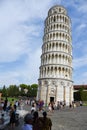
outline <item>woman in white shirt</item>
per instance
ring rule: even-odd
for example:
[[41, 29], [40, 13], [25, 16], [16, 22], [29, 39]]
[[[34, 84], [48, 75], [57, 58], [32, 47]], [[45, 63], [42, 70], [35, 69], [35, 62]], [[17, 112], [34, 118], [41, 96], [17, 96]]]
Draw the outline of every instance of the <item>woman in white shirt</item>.
[[31, 114], [34, 114], [32, 113], [36, 111], [36, 107], [33, 103], [31, 109]]

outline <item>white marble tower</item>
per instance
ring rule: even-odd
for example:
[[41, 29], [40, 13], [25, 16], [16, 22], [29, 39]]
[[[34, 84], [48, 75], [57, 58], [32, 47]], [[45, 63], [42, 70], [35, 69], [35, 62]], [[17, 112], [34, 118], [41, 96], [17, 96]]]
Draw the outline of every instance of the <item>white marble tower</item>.
[[53, 6], [48, 12], [48, 15], [45, 21], [44, 34], [43, 39], [42, 52], [41, 59], [40, 74], [38, 81], [38, 88], [37, 99], [40, 100], [38, 99], [44, 100], [44, 102], [48, 104], [49, 102], [54, 101], [54, 102], [61, 101], [66, 101], [66, 104], [69, 105], [73, 100], [73, 90], [72, 71], [72, 46], [71, 27], [71, 21], [67, 13], [67, 11], [63, 6], [55, 5], [57, 6]]

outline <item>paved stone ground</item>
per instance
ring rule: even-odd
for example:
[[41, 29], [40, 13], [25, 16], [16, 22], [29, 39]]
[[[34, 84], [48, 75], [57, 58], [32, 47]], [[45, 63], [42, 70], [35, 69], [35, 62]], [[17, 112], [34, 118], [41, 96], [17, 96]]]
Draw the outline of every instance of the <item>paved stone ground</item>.
[[[72, 109], [67, 108], [60, 110], [55, 110], [54, 113], [48, 113], [48, 115], [51, 119], [53, 124], [52, 129], [53, 130], [87, 130], [87, 107], [81, 106], [83, 107], [79, 107]], [[14, 129], [16, 130], [21, 130], [21, 127], [23, 123], [23, 119], [19, 120], [21, 121], [19, 126]], [[25, 109], [27, 110], [29, 109], [30, 111], [30, 108], [29, 108], [25, 106], [24, 110]], [[9, 127], [4, 130], [10, 130]], [[41, 113], [40, 114], [41, 116]]]
[[55, 111], [51, 118], [53, 123], [53, 125], [52, 130], [87, 130], [87, 107], [77, 107], [79, 108], [71, 109], [73, 110], [68, 109], [57, 111]]

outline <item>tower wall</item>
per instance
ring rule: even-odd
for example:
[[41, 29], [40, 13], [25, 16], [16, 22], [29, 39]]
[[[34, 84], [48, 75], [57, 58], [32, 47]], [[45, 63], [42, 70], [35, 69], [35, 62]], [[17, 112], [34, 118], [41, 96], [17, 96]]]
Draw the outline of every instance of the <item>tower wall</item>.
[[37, 99], [45, 100], [43, 101], [48, 104], [49, 102], [54, 101], [54, 102], [61, 101], [65, 101], [67, 105], [73, 101], [73, 90], [72, 71], [72, 46], [71, 27], [71, 21], [69, 17], [65, 8], [61, 6], [54, 6], [48, 11], [48, 15], [45, 21], [44, 34], [43, 39], [42, 52], [41, 59], [40, 74], [38, 81], [39, 86], [38, 89]]

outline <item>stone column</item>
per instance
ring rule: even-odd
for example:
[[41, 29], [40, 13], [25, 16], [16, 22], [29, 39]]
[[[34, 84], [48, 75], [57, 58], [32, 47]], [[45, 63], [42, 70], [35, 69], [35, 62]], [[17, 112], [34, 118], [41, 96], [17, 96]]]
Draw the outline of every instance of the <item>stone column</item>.
[[47, 105], [49, 102], [49, 84], [47, 87]]
[[55, 98], [55, 102], [57, 102], [57, 97], [58, 91], [57, 93], [58, 89], [57, 84], [56, 86], [56, 93]]
[[0, 93], [0, 101], [1, 103], [1, 99], [2, 93]]
[[70, 104], [71, 102], [71, 88], [70, 86], [70, 90], [69, 95], [70, 93], [69, 99]]
[[66, 98], [66, 88], [67, 87], [63, 86], [64, 95], [64, 99], [63, 99], [65, 102]]
[[48, 101], [48, 99], [47, 101], [48, 97], [48, 86], [45, 87], [47, 87], [46, 90], [46, 105]]
[[40, 92], [40, 100], [42, 96], [42, 87], [41, 85], [39, 89], [41, 90], [39, 90]]

